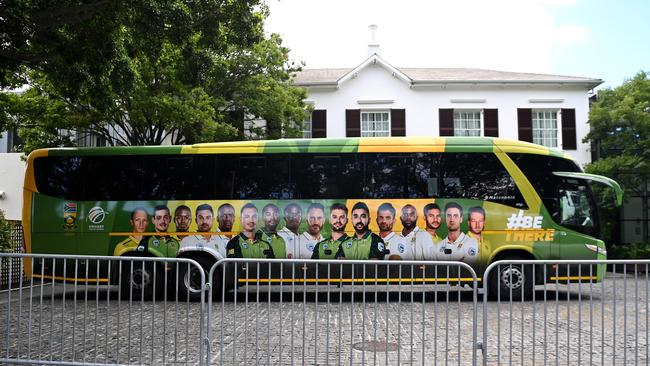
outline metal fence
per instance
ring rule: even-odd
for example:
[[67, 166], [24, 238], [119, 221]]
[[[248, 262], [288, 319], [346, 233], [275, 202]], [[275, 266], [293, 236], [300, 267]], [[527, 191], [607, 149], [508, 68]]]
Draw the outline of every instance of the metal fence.
[[[0, 363], [59, 364], [207, 364], [211, 365], [282, 364], [451, 364], [458, 365], [485, 364], [649, 364], [650, 261], [501, 261], [490, 266], [481, 279], [465, 263], [451, 262], [389, 261], [257, 260], [228, 259], [217, 262], [206, 275], [195, 261], [181, 259], [4, 254], [0, 256], [18, 266], [18, 272], [30, 274], [0, 293]], [[481, 282], [486, 279], [501, 279], [511, 287], [492, 286], [488, 294], [483, 292]], [[197, 290], [181, 292], [190, 283]], [[152, 287], [143, 286], [152, 279]]]
[[[473, 269], [466, 264], [457, 262], [389, 261], [292, 260], [257, 260], [228, 259], [217, 262], [209, 276], [216, 285], [211, 287], [218, 296], [210, 296], [208, 328], [211, 342], [211, 362], [222, 365], [257, 364], [275, 365], [280, 364], [467, 364], [476, 362], [477, 312], [477, 292], [463, 286], [467, 283], [476, 289], [477, 281]], [[217, 305], [211, 301], [213, 297], [222, 299]]]
[[[12, 262], [13, 267], [10, 266], [10, 262], [2, 257], [0, 260], [0, 290], [7, 289], [10, 284], [9, 280], [15, 281], [11, 285], [17, 285], [23, 278], [22, 276], [18, 276], [20, 269], [20, 263], [17, 261]], [[10, 245], [12, 253], [23, 253], [23, 230], [21, 222], [17, 221], [10, 221], [11, 228], [10, 237]], [[10, 270], [13, 276], [9, 276]]]
[[[483, 299], [483, 330], [482, 339], [484, 364], [564, 364], [609, 365], [648, 364], [650, 360], [649, 345], [649, 278], [650, 260], [572, 261], [500, 261], [489, 266], [483, 277], [489, 279], [491, 275], [505, 276], [512, 284], [530, 285], [530, 291], [518, 294], [519, 288], [497, 289]], [[520, 273], [526, 278], [520, 281], [516, 278]], [[605, 275], [606, 265], [613, 271]], [[531, 286], [536, 278], [538, 285]]]
[[[205, 333], [205, 300], [190, 301], [190, 292], [183, 296], [175, 292], [184, 279], [181, 274], [200, 266], [192, 260], [174, 259], [8, 254], [1, 256], [20, 269], [19, 273], [9, 272], [9, 284], [14, 284], [13, 276], [28, 272], [29, 280], [22, 279], [17, 286], [11, 285], [8, 290], [0, 292], [0, 363], [57, 364], [194, 364], [203, 362]], [[199, 283], [206, 287], [203, 271], [199, 270]]]

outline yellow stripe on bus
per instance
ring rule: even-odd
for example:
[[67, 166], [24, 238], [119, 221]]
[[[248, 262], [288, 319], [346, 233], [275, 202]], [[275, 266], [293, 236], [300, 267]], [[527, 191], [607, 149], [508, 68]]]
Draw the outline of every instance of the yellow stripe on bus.
[[88, 282], [98, 282], [107, 283], [109, 279], [105, 278], [101, 278], [99, 279], [93, 278], [75, 278], [58, 276], [54, 276], [42, 275], [34, 274], [33, 277], [35, 278], [52, 279], [62, 281]]
[[558, 277], [553, 276], [549, 278], [551, 279], [549, 280], [563, 280], [561, 281], [570, 280], [598, 280], [597, 276], [556, 276]]
[[[361, 278], [353, 279], [333, 279], [321, 278], [317, 279], [313, 278], [301, 279], [303, 278], [292, 279], [286, 278], [288, 279], [239, 279], [238, 282], [243, 283], [290, 283], [294, 282], [303, 283], [324, 283], [331, 282], [338, 283], [336, 282], [345, 283], [364, 283], [371, 285], [376, 282], [381, 283], [396, 283], [400, 282], [405, 283], [412, 283], [416, 284], [424, 282], [446, 282], [450, 283], [459, 282], [473, 282], [474, 278], [415, 278], [411, 279], [407, 278], [402, 279], [396, 278], [371, 278], [365, 279]], [[481, 282], [481, 277], [476, 280]]]

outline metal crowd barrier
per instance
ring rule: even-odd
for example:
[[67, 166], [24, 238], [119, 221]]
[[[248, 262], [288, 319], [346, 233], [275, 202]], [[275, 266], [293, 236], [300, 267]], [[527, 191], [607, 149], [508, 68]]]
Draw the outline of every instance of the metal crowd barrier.
[[[0, 254], [0, 258], [12, 263], [11, 268], [19, 268], [21, 272], [9, 271], [9, 288], [0, 292], [0, 364], [166, 364], [195, 364], [204, 362], [205, 328], [205, 300], [191, 301], [189, 292], [183, 296], [176, 293], [184, 269], [201, 268], [192, 260], [163, 258], [9, 254]], [[203, 271], [196, 271], [199, 285], [207, 289]], [[133, 280], [132, 285], [122, 280], [127, 277]], [[142, 285], [151, 280], [151, 287]], [[15, 277], [21, 278], [16, 284]]]
[[[484, 365], [503, 364], [553, 364], [646, 365], [650, 362], [649, 345], [649, 272], [650, 260], [559, 260], [555, 261], [500, 261], [489, 266], [483, 278], [499, 273], [509, 279], [521, 273], [530, 280], [537, 279], [537, 284], [527, 296], [512, 296], [513, 288], [503, 291], [500, 287], [483, 298], [483, 325], [482, 344]], [[601, 281], [606, 265], [609, 271]], [[544, 277], [550, 282], [541, 283]]]
[[283, 364], [461, 364], [476, 363], [477, 315], [477, 292], [470, 289], [477, 287], [476, 273], [467, 264], [456, 262], [320, 260], [272, 260], [224, 259], [214, 265], [208, 276], [212, 281], [208, 310], [209, 363], [218, 365]]
[[[276, 364], [460, 364], [585, 364], [650, 364], [649, 342], [650, 338], [650, 261], [502, 261], [491, 265], [480, 280], [469, 266], [460, 262], [227, 259], [217, 262], [206, 275], [195, 261], [184, 259], [8, 254], [0, 254], [0, 259], [10, 262], [9, 289], [0, 291], [0, 364], [211, 364], [217, 365]], [[479, 283], [497, 275], [515, 284], [530, 285], [529, 291], [497, 287], [483, 294], [483, 309], [478, 310]], [[177, 290], [184, 280], [193, 280], [195, 291], [183, 293]], [[152, 287], [138, 286], [149, 280], [154, 281]], [[182, 276], [187, 272], [195, 273], [193, 278]], [[125, 276], [134, 280], [123, 285]]]

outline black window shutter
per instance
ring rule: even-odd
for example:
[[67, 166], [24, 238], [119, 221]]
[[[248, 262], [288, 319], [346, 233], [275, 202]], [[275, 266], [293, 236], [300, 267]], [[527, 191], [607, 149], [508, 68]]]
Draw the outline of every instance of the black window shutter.
[[484, 136], [493, 137], [499, 137], [498, 124], [498, 109], [483, 109], [484, 117]]
[[360, 137], [361, 133], [360, 128], [360, 109], [347, 109], [346, 112], [346, 137]]
[[518, 118], [518, 138], [520, 141], [533, 142], [532, 123], [532, 109], [528, 108], [520, 108], [517, 110]]
[[327, 138], [326, 126], [327, 116], [326, 110], [314, 110], [312, 113], [312, 138]]
[[391, 109], [391, 136], [406, 136], [405, 129], [405, 109]]
[[440, 127], [439, 136], [454, 136], [453, 109], [439, 109], [439, 119]]
[[561, 112], [562, 136], [562, 148], [565, 150], [577, 150], [576, 125], [575, 109], [562, 109]]

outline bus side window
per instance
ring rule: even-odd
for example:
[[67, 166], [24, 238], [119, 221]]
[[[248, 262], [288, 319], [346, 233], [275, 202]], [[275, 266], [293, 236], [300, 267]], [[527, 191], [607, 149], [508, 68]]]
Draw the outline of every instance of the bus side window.
[[512, 177], [493, 153], [444, 153], [440, 169], [441, 181], [441, 197], [448, 198], [459, 198], [476, 199], [499, 203], [523, 209], [527, 207], [523, 198]]
[[594, 206], [591, 202], [591, 198], [589, 188], [583, 185], [563, 184], [559, 189], [559, 214], [556, 220], [561, 225], [571, 228], [589, 235], [597, 235], [595, 211]]
[[150, 193], [145, 193], [145, 188], [143, 184], [144, 178], [147, 173], [144, 168], [143, 163], [143, 156], [139, 155], [118, 155], [114, 156], [88, 156], [83, 158], [83, 171], [92, 173], [84, 174], [84, 192], [83, 199], [92, 201], [107, 200], [141, 200], [149, 198]]
[[235, 170], [235, 176], [233, 188], [234, 193], [233, 199], [292, 199], [296, 197], [296, 185], [292, 182], [291, 171], [291, 156], [280, 154], [268, 154], [266, 155], [243, 155], [238, 158], [239, 163]]
[[63, 156], [59, 157], [53, 156], [35, 158], [34, 169], [36, 187], [40, 193], [70, 200], [82, 200], [83, 186], [82, 181], [83, 175], [81, 171], [82, 161], [82, 157], [71, 157]]

